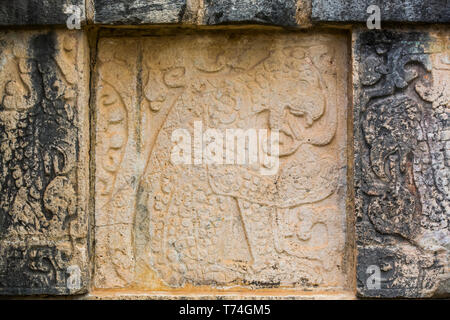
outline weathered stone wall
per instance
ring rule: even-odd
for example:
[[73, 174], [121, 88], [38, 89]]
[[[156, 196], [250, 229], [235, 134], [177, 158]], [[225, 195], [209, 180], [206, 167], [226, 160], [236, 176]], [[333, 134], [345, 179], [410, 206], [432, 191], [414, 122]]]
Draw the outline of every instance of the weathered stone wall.
[[[449, 274], [450, 158], [449, 92], [450, 72], [450, 7], [447, 0], [419, 1], [261, 0], [257, 1], [169, 0], [144, 1], [64, 0], [0, 0], [0, 295], [71, 295], [84, 298], [236, 297], [333, 298], [382, 297], [389, 298], [450, 296]], [[210, 163], [178, 164], [170, 157], [176, 131], [184, 129], [192, 138], [195, 159], [198, 124], [204, 129], [279, 131], [279, 168], [276, 174], [262, 174], [267, 165], [219, 165]], [[365, 25], [370, 4], [381, 8], [381, 30], [369, 30]], [[246, 149], [269, 155], [263, 145], [247, 143]]]

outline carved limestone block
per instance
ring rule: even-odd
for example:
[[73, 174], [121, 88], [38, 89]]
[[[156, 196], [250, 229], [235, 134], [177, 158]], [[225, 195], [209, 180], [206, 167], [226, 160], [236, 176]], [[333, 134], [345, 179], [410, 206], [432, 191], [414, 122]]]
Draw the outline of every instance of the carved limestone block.
[[[204, 286], [223, 288], [238, 285], [249, 288], [344, 289], [348, 287], [350, 263], [345, 257], [347, 250], [346, 217], [346, 115], [347, 111], [345, 62], [348, 57], [344, 37], [335, 34], [243, 33], [201, 33], [131, 38], [102, 38], [99, 43], [95, 106], [96, 120], [95, 173], [95, 270], [94, 287], [99, 288], [141, 288], [157, 290]], [[199, 123], [203, 130], [214, 128], [221, 132], [231, 129], [279, 131], [279, 169], [271, 174], [262, 174], [259, 165], [206, 163], [202, 156], [191, 164], [175, 163], [171, 156], [175, 143], [173, 132], [183, 128], [192, 138], [192, 149], [197, 150], [194, 142]]]
[[431, 31], [357, 31], [353, 38], [355, 95], [354, 114], [355, 191], [357, 248], [357, 287], [359, 296], [372, 297], [425, 297], [449, 294], [449, 262], [450, 236], [449, 232], [450, 198], [450, 142], [449, 106], [450, 88], [450, 39], [448, 30], [435, 29]]
[[18, 31], [0, 32], [0, 54], [1, 58], [0, 81], [0, 294], [26, 295], [31, 294], [76, 294], [86, 292], [88, 283], [87, 212], [89, 178], [88, 169], [89, 124], [87, 103], [89, 78], [87, 41], [81, 32], [59, 31], [38, 32]]

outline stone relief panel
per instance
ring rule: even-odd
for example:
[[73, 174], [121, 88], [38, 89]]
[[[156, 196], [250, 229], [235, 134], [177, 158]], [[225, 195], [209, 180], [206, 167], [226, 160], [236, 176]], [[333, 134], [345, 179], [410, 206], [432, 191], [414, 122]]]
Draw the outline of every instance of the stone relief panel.
[[89, 76], [87, 42], [81, 32], [50, 31], [44, 32], [0, 32], [0, 151], [0, 294], [76, 294], [86, 292], [89, 280], [88, 267], [87, 229], [88, 173], [88, 121], [87, 95]]
[[[240, 286], [252, 288], [273, 287], [341, 289], [347, 285], [347, 266], [344, 256], [346, 249], [346, 146], [347, 82], [345, 37], [336, 34], [246, 33], [222, 33], [185, 34], [130, 38], [102, 38], [99, 42], [95, 110], [96, 115], [95, 238], [95, 288], [145, 288], [157, 290], [205, 286], [217, 288]], [[268, 132], [279, 130], [279, 170], [273, 175], [261, 175], [258, 165], [176, 164], [171, 159], [173, 132], [181, 127], [194, 136], [194, 127], [199, 121], [205, 129], [264, 129]]]
[[[449, 269], [448, 256], [450, 239], [448, 227], [450, 210], [449, 169], [449, 99], [450, 65], [449, 58], [450, 40], [448, 31], [437, 30], [430, 32], [415, 31], [405, 32], [388, 31], [378, 32], [357, 32], [354, 38], [355, 128], [355, 167], [356, 221], [358, 253], [357, 280], [358, 293], [362, 296], [403, 297], [422, 297], [449, 293]], [[367, 269], [378, 268], [376, 274]]]

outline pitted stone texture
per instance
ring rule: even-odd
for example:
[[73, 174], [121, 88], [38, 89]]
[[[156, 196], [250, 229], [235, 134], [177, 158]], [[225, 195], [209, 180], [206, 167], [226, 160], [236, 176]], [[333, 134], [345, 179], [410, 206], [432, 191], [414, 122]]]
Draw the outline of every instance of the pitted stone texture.
[[80, 23], [85, 23], [85, 0], [0, 0], [0, 26], [31, 25], [66, 25], [67, 21], [71, 14], [72, 13], [67, 13], [67, 8], [74, 5], [80, 8]]
[[[345, 62], [347, 58], [345, 38], [337, 34], [235, 33], [216, 33], [189, 34], [146, 38], [102, 38], [99, 43], [98, 59], [99, 63], [95, 113], [97, 118], [95, 191], [96, 243], [95, 288], [142, 288], [156, 290], [168, 290], [172, 288], [206, 286], [211, 289], [239, 285], [249, 288], [274, 287], [293, 287], [297, 289], [346, 289], [348, 264], [343, 260], [346, 249], [346, 76]], [[185, 129], [193, 136], [194, 121], [200, 121], [204, 128], [216, 128], [223, 131], [230, 128], [280, 130], [280, 168], [276, 175], [260, 175], [258, 168], [239, 165], [175, 165], [170, 158], [172, 149], [171, 134], [176, 129]]]
[[297, 26], [296, 20], [297, 0], [262, 0], [258, 1], [246, 0], [227, 0], [223, 1], [217, 0], [205, 0], [205, 23], [209, 25], [241, 23], [250, 23], [265, 24], [283, 26]]
[[88, 120], [87, 95], [89, 74], [87, 56], [87, 42], [82, 33], [66, 31], [56, 32], [23, 32], [0, 32], [0, 53], [2, 66], [0, 70], [0, 268], [0, 294], [26, 295], [31, 294], [75, 294], [86, 292], [88, 283], [87, 215], [88, 183]]
[[[450, 211], [450, 183], [449, 124], [450, 40], [448, 31], [439, 30], [433, 31], [413, 31], [409, 32], [381, 31], [376, 32], [356, 31], [354, 38], [354, 66], [355, 100], [354, 119], [355, 181], [357, 244], [358, 248], [357, 285], [359, 295], [369, 297], [423, 297], [448, 294], [449, 262], [448, 258], [450, 239], [448, 226]], [[375, 286], [374, 268], [379, 268], [381, 275], [380, 288]]]
[[367, 8], [372, 5], [379, 5], [381, 16], [381, 23], [386, 22], [414, 22], [437, 23], [450, 23], [450, 6], [448, 0], [388, 0], [390, 1], [377, 0], [312, 0], [312, 20], [318, 22], [366, 22], [371, 14], [367, 12]]
[[106, 0], [93, 0], [95, 13], [94, 22], [100, 24], [124, 24], [122, 25], [149, 24], [181, 23], [187, 7], [187, 0], [118, 0], [114, 1]]

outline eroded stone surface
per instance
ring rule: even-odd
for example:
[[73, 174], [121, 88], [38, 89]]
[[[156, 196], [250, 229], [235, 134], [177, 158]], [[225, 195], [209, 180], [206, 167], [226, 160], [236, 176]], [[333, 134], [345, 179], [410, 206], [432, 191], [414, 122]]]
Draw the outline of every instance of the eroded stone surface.
[[367, 8], [372, 5], [376, 5], [380, 8], [381, 22], [415, 22], [438, 23], [450, 23], [450, 7], [447, 0], [389, 0], [389, 1], [375, 0], [312, 0], [312, 15], [311, 17], [313, 21], [333, 22], [366, 22], [371, 14], [367, 12]]
[[[96, 213], [95, 288], [117, 288], [121, 287], [161, 289], [207, 285], [212, 288], [240, 285], [253, 288], [268, 287], [283, 287], [332, 289], [345, 288], [347, 265], [344, 260], [345, 245], [346, 157], [346, 46], [344, 37], [325, 33], [305, 35], [280, 33], [257, 34], [221, 33], [143, 38], [104, 38], [99, 41], [96, 105], [96, 168], [95, 185]], [[176, 129], [186, 129], [193, 135], [194, 121], [201, 121], [204, 128], [281, 129], [280, 168], [276, 175], [260, 176], [258, 168], [235, 165], [177, 165], [171, 162], [171, 134]]]
[[80, 32], [24, 32], [0, 32], [0, 54], [1, 58], [0, 79], [0, 232], [0, 294], [74, 294], [86, 291], [89, 278], [87, 264], [88, 257], [87, 240], [87, 187], [89, 182], [87, 157], [88, 135], [87, 100], [88, 78], [87, 48], [85, 38]]
[[146, 0], [121, 0], [117, 1], [103, 0], [94, 0], [95, 17], [94, 19], [95, 23], [104, 24], [128, 24], [132, 25], [137, 24], [149, 24], [172, 23], [181, 23], [187, 7], [187, 0], [154, 0], [150, 1]]
[[296, 20], [297, 0], [265, 0], [259, 1], [243, 0], [228, 0], [224, 1], [210, 0], [205, 0], [205, 23], [214, 25], [216, 24], [239, 23], [250, 23], [267, 24], [285, 26], [296, 26]]
[[85, 19], [85, 0], [16, 0], [12, 1], [8, 0], [0, 0], [0, 26], [31, 25], [66, 25], [68, 18], [76, 11], [67, 11], [71, 6], [75, 6], [80, 9], [79, 11], [80, 23], [84, 23]]
[[[450, 234], [448, 229], [450, 192], [449, 187], [450, 163], [449, 124], [450, 40], [448, 31], [437, 31], [430, 32], [396, 32], [388, 31], [372, 32], [362, 31], [355, 34], [354, 44], [355, 122], [355, 179], [358, 257], [357, 275], [358, 281], [358, 293], [363, 296], [400, 297], [419, 297], [448, 294]], [[380, 268], [381, 278], [380, 288], [374, 287], [373, 266]]]

